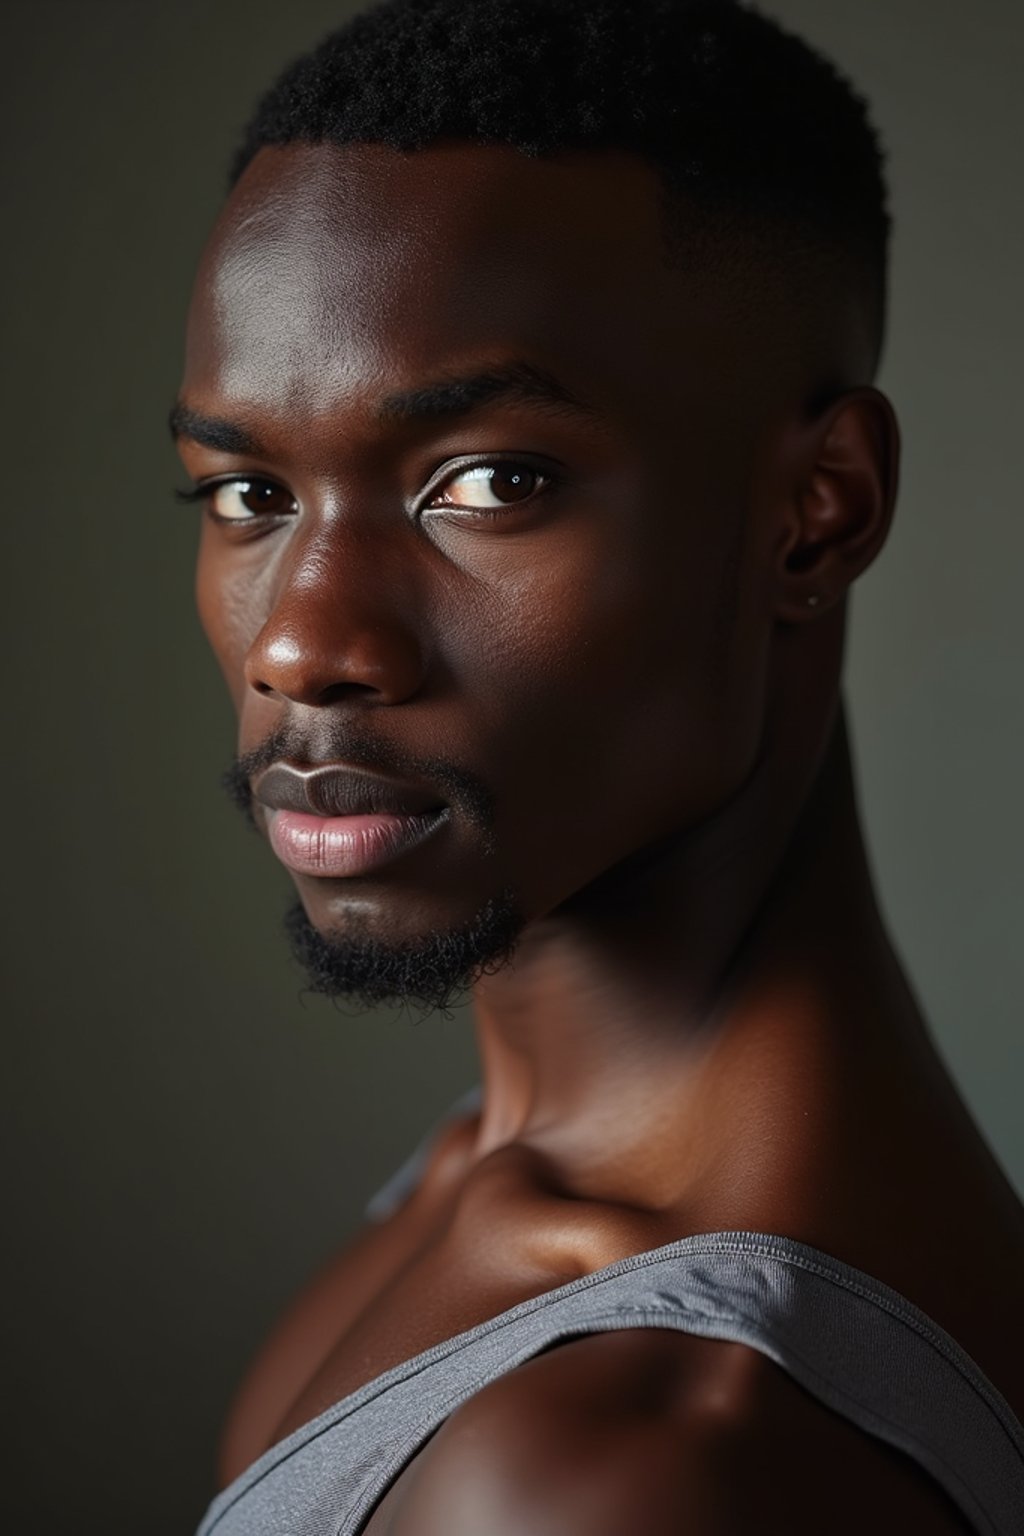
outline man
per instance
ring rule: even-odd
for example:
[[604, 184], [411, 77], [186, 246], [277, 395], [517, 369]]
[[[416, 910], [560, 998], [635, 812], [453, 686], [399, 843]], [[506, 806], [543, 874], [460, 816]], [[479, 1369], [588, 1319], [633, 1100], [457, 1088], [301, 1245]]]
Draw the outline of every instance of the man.
[[314, 986], [338, 998], [442, 1007], [470, 985], [483, 1069], [480, 1109], [461, 1108], [428, 1145], [404, 1198], [356, 1239], [297, 1302], [253, 1366], [232, 1413], [208, 1533], [367, 1531], [372, 1536], [656, 1536], [684, 1533], [1016, 1530], [1024, 1515], [1023, 1211], [946, 1076], [879, 914], [859, 824], [840, 683], [849, 590], [886, 541], [897, 487], [898, 433], [891, 405], [874, 385], [883, 337], [888, 220], [878, 141], [851, 86], [805, 45], [731, 1], [393, 0], [332, 37], [280, 79], [252, 120], [196, 282], [175, 432], [204, 515], [197, 590], [201, 618], [239, 711], [240, 755], [228, 786], [295, 879], [289, 930]]

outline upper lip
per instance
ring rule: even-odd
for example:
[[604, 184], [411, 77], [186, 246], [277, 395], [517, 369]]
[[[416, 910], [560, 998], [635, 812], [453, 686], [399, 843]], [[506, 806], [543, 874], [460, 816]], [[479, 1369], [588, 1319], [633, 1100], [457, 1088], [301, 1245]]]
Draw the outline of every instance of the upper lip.
[[310, 769], [301, 769], [283, 762], [272, 765], [257, 776], [253, 784], [253, 794], [260, 803], [270, 809], [297, 811], [324, 817], [369, 814], [391, 814], [414, 815], [444, 808], [435, 793], [364, 770], [330, 764]]

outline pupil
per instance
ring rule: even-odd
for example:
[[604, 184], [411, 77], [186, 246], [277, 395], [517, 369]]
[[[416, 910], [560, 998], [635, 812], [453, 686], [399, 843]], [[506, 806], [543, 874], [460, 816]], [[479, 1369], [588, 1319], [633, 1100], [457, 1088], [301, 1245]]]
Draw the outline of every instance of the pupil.
[[255, 482], [248, 484], [241, 496], [241, 500], [248, 510], [253, 511], [267, 510], [279, 493], [278, 488], [264, 482]]
[[489, 487], [495, 496], [501, 500], [510, 500], [515, 499], [515, 493], [523, 490], [524, 486], [529, 489], [525, 482], [534, 477], [534, 472], [528, 470], [516, 469], [502, 470], [498, 469], [491, 477]]

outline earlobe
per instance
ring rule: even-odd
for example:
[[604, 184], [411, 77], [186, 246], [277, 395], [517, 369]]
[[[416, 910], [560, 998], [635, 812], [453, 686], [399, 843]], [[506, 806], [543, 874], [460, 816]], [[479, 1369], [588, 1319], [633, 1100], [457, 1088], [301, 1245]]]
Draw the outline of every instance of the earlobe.
[[889, 534], [897, 491], [900, 443], [898, 422], [889, 399], [871, 385], [843, 393], [813, 424], [805, 441], [792, 485], [786, 532], [778, 547], [778, 589], [777, 616], [785, 622], [800, 622], [842, 602], [851, 584], [875, 559]]

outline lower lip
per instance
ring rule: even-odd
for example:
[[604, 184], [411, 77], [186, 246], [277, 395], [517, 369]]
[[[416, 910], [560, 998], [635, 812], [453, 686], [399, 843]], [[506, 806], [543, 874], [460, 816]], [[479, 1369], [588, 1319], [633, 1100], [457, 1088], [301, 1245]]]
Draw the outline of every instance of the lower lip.
[[446, 807], [436, 811], [415, 815], [388, 814], [323, 817], [283, 810], [271, 812], [268, 819], [269, 838], [277, 857], [294, 872], [329, 877], [344, 877], [364, 874], [385, 865], [425, 840], [447, 820]]

